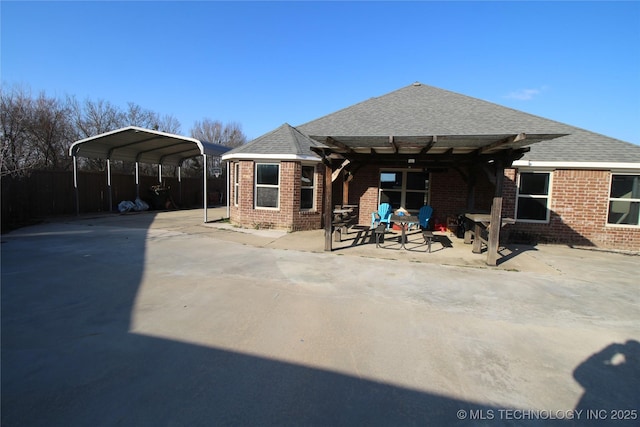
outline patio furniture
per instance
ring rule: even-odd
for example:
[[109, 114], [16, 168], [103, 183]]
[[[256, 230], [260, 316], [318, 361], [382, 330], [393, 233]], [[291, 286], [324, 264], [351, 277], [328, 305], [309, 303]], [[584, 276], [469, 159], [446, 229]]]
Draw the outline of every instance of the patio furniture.
[[418, 216], [408, 215], [390, 215], [391, 222], [399, 223], [401, 227], [401, 248], [407, 249], [405, 246], [406, 242], [406, 230], [410, 223], [418, 223], [419, 221]]
[[[475, 213], [466, 213], [465, 217], [474, 223], [474, 229], [465, 231], [465, 236], [464, 243], [471, 243], [471, 239], [473, 242], [472, 253], [482, 253], [482, 244], [488, 244], [487, 240], [481, 235], [491, 227], [491, 214]], [[515, 219], [511, 218], [502, 218], [501, 222], [501, 226], [509, 224], [515, 224]]]
[[381, 238], [383, 242], [384, 240], [384, 235], [386, 230], [386, 226], [384, 224], [380, 224], [374, 229], [376, 244], [376, 248], [380, 247], [380, 240]]
[[358, 205], [346, 205], [342, 206], [336, 205], [333, 211], [333, 219], [332, 224], [334, 231], [334, 241], [339, 242], [342, 240], [342, 235], [347, 233], [348, 228], [354, 226], [358, 221]]
[[427, 230], [423, 230], [422, 233], [424, 240], [428, 247], [428, 253], [431, 253], [431, 246], [433, 239], [434, 236], [432, 232]]
[[433, 209], [431, 206], [425, 205], [420, 208], [418, 215], [419, 222], [419, 226], [424, 230], [428, 229], [428, 224], [430, 220], [433, 213]]
[[373, 229], [379, 224], [386, 223], [386, 229], [388, 230], [390, 227], [392, 213], [391, 204], [387, 203], [380, 204], [377, 212], [372, 212], [372, 219], [371, 228]]

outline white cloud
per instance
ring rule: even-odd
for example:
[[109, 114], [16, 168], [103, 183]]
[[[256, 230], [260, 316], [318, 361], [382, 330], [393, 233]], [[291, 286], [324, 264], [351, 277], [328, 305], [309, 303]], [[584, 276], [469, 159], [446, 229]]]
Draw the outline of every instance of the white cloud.
[[546, 86], [541, 87], [543, 88], [537, 89], [522, 89], [515, 91], [509, 93], [505, 98], [512, 99], [527, 101], [532, 99], [540, 94], [545, 90], [546, 90]]

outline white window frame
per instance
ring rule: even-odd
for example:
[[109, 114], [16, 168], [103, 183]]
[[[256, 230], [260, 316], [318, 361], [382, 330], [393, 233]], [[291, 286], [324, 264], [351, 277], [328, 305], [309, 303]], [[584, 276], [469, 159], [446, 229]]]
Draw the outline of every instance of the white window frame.
[[[407, 192], [416, 193], [423, 193], [426, 197], [425, 205], [429, 205], [431, 198], [430, 191], [431, 193], [431, 173], [409, 168], [384, 168], [379, 170], [378, 179], [379, 179], [378, 188], [378, 206], [381, 202], [381, 195], [383, 191], [387, 191], [400, 192], [400, 206], [406, 209], [406, 196]], [[427, 173], [428, 177], [428, 187], [424, 190], [407, 190], [407, 174], [410, 172], [420, 172]], [[397, 172], [402, 172], [402, 187], [399, 189], [383, 189], [381, 186], [381, 175], [384, 173], [394, 173]], [[413, 209], [409, 212], [417, 213], [417, 210]]]
[[239, 195], [240, 179], [239, 174], [240, 176], [240, 162], [234, 162], [234, 205], [237, 207], [239, 204]]
[[[553, 181], [553, 171], [545, 170], [518, 170], [518, 176], [516, 190], [515, 210], [514, 215], [517, 222], [524, 223], [529, 223], [548, 224], [550, 221]], [[524, 219], [518, 218], [518, 211], [519, 203], [521, 198], [538, 199], [547, 199], [546, 208], [546, 217], [544, 220]], [[548, 191], [546, 195], [538, 195], [520, 194], [520, 191], [522, 174], [547, 174], [549, 178], [548, 185]]]
[[612, 198], [611, 194], [614, 176], [638, 176], [640, 180], [640, 173], [617, 173], [612, 171], [610, 174], [610, 179], [608, 197], [606, 225], [606, 227], [623, 228], [640, 228], [640, 217], [638, 220], [638, 224], [627, 224], [609, 223], [609, 215], [610, 203], [613, 201], [618, 201], [631, 203], [636, 202], [640, 202], [640, 198]]
[[[316, 164], [307, 164], [301, 163], [301, 180], [300, 193], [301, 191], [300, 198], [300, 210], [305, 212], [316, 211], [316, 202], [317, 180], [318, 180], [316, 168]], [[312, 185], [308, 186], [304, 186], [302, 182], [302, 173], [305, 167], [309, 167], [313, 169], [313, 181]], [[311, 189], [312, 191], [312, 206], [307, 208], [302, 208], [302, 190], [304, 189], [308, 190]]]
[[[256, 162], [254, 168], [254, 209], [275, 210], [279, 210], [280, 206], [280, 194], [281, 172], [281, 166], [279, 162]], [[278, 185], [266, 184], [258, 184], [257, 180], [258, 176], [258, 167], [262, 165], [274, 165], [278, 167]], [[257, 196], [259, 188], [277, 188], [277, 200], [276, 207], [262, 206], [258, 206], [258, 198]]]

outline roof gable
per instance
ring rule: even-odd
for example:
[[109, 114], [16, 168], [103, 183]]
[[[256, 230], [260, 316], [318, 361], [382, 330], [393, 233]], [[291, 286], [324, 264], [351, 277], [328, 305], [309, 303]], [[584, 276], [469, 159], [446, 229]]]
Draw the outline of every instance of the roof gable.
[[310, 147], [321, 147], [324, 145], [305, 135], [296, 128], [286, 123], [276, 129], [226, 153], [222, 158], [225, 160], [236, 158], [265, 158], [284, 159], [293, 158], [303, 160], [319, 160], [319, 156], [312, 151]]

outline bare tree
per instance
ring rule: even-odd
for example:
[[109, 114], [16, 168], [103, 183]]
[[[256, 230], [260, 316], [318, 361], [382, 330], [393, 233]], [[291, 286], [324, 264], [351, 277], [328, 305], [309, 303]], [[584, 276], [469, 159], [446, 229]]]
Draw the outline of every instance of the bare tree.
[[[0, 135], [2, 144], [0, 148], [0, 169], [2, 175], [13, 174], [25, 174], [34, 169], [69, 169], [71, 164], [68, 148], [72, 142], [115, 130], [130, 125], [153, 129], [179, 135], [181, 126], [178, 120], [170, 115], [161, 116], [134, 103], [129, 103], [124, 110], [104, 100], [93, 101], [88, 99], [81, 102], [71, 95], [62, 100], [48, 97], [42, 92], [37, 98], [32, 97], [28, 90], [17, 88], [6, 88], [4, 84], [0, 93]], [[234, 147], [244, 144], [247, 140], [239, 124], [234, 122], [224, 125], [219, 121], [205, 119], [201, 122], [197, 122], [191, 132], [192, 136], [201, 140]], [[187, 161], [182, 166], [186, 176], [202, 172], [202, 159], [195, 158]], [[102, 159], [81, 159], [80, 163], [82, 167], [94, 170], [104, 170], [106, 162]], [[133, 171], [134, 164], [129, 162], [112, 162], [112, 168], [129, 173]], [[157, 172], [156, 165], [141, 165], [141, 173], [155, 175]], [[222, 166], [219, 158], [213, 158], [208, 166], [210, 170]], [[175, 172], [175, 168], [166, 167], [166, 173]]]
[[[241, 129], [241, 125], [235, 122], [231, 122], [225, 125], [218, 120], [213, 120], [205, 118], [201, 121], [196, 121], [191, 131], [191, 136], [199, 140], [219, 144], [231, 148], [243, 145], [247, 139]], [[207, 170], [209, 174], [213, 174], [216, 168], [224, 174], [225, 165], [221, 162], [220, 158], [213, 158], [208, 161]], [[200, 174], [202, 170], [202, 159], [192, 159], [188, 164], [187, 173]]]
[[197, 120], [191, 130], [191, 136], [199, 140], [223, 145], [231, 148], [239, 146], [246, 143], [246, 135], [242, 132], [240, 123], [232, 122], [224, 125], [218, 120], [205, 119], [201, 122]]
[[31, 113], [31, 96], [24, 89], [15, 87], [9, 90], [3, 86], [0, 93], [0, 129], [1, 133], [0, 170], [2, 175], [20, 175], [27, 174], [37, 163], [37, 157], [29, 144], [29, 125]]
[[77, 101], [74, 97], [69, 97], [67, 101], [73, 125], [77, 131], [77, 136], [81, 139], [86, 138], [111, 131], [122, 127], [125, 120], [125, 114], [118, 108], [107, 101], [102, 100], [94, 101], [87, 99], [81, 103]]
[[68, 107], [58, 100], [53, 98], [49, 98], [42, 92], [33, 104], [32, 119], [30, 122], [30, 139], [39, 154], [39, 162], [38, 167], [44, 169], [65, 170], [69, 168], [70, 164], [70, 160], [67, 153], [70, 145], [73, 133], [71, 131], [72, 126], [69, 120], [69, 111]]
[[2, 90], [2, 110], [1, 114], [2, 128], [2, 174], [24, 174], [33, 169], [52, 169], [61, 170], [68, 169], [70, 165], [69, 157], [66, 152], [73, 137], [72, 128], [69, 121], [69, 110], [63, 103], [42, 93], [35, 100], [24, 90], [20, 89]]

